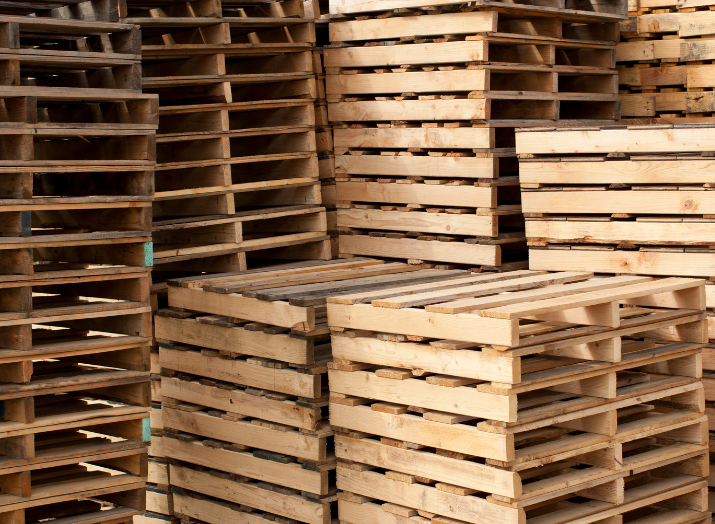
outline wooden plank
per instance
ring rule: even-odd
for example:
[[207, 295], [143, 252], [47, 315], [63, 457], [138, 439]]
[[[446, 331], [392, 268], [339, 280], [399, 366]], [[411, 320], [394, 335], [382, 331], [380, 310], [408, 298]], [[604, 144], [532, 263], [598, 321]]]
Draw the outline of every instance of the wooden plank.
[[248, 417], [257, 418], [304, 429], [315, 430], [320, 421], [321, 417], [319, 408], [309, 408], [297, 405], [292, 401], [280, 401], [249, 394], [241, 390], [227, 390], [203, 385], [196, 382], [189, 382], [167, 377], [162, 377], [162, 392], [165, 397], [218, 409], [225, 411], [235, 412]]
[[399, 275], [393, 278], [400, 278], [405, 273], [417, 271], [415, 267], [401, 263], [391, 263], [368, 267], [357, 267], [341, 270], [317, 271], [313, 273], [297, 275], [287, 275], [280, 278], [270, 277], [266, 279], [254, 279], [244, 282], [228, 282], [224, 284], [212, 285], [204, 285], [205, 290], [223, 293], [245, 293], [257, 290], [266, 290], [278, 288], [285, 288], [289, 295], [291, 289], [295, 289], [295, 295], [299, 295], [301, 290], [308, 284], [335, 282], [334, 286], [338, 288], [344, 285], [348, 285], [352, 280], [383, 275]]
[[382, 435], [389, 438], [421, 444], [427, 446], [498, 460], [509, 461], [514, 459], [514, 434], [504, 434], [481, 431], [475, 426], [464, 424], [446, 424], [428, 420], [418, 415], [407, 413], [397, 415], [373, 410], [368, 406], [357, 406], [351, 407], [335, 403], [330, 403], [331, 423], [336, 426], [348, 428], [352, 430]]
[[477, 350], [450, 350], [440, 349], [424, 343], [394, 342], [379, 340], [375, 338], [361, 337], [355, 338], [334, 336], [332, 340], [332, 353], [334, 358], [398, 368], [422, 370], [441, 374], [507, 383], [518, 383], [521, 375], [520, 360], [512, 358], [486, 355]]
[[363, 67], [386, 66], [398, 66], [402, 64], [419, 65], [423, 64], [444, 63], [446, 58], [450, 62], [455, 63], [474, 62], [488, 60], [488, 43], [484, 41], [457, 41], [451, 42], [365, 47], [335, 48], [326, 48], [324, 52], [324, 67]]
[[160, 359], [162, 368], [198, 375], [205, 377], [228, 382], [241, 384], [260, 389], [265, 389], [302, 397], [316, 398], [321, 396], [321, 376], [302, 373], [290, 368], [282, 369], [266, 367], [249, 363], [244, 360], [226, 359], [201, 354], [199, 351], [182, 351], [160, 347]]
[[362, 228], [374, 230], [405, 231], [442, 234], [494, 236], [498, 236], [498, 223], [497, 218], [490, 216], [481, 216], [474, 214], [429, 213], [422, 211], [409, 212], [397, 211], [384, 211], [377, 209], [338, 209], [338, 227]]
[[312, 342], [284, 334], [267, 334], [261, 331], [249, 331], [239, 327], [225, 327], [201, 323], [194, 319], [178, 319], [161, 316], [154, 316], [155, 338], [205, 347], [223, 351], [231, 351], [254, 356], [298, 364], [310, 364], [314, 363]]
[[[200, 472], [192, 469], [179, 466], [171, 466], [172, 485], [177, 487], [199, 492], [206, 495], [238, 504], [242, 504], [259, 510], [295, 519], [308, 524], [330, 524], [330, 516], [329, 507], [311, 501], [305, 498], [268, 491], [259, 487], [254, 483], [228, 482], [224, 479], [212, 476], [209, 472]], [[179, 495], [175, 495], [176, 512], [180, 512], [182, 507], [187, 506], [193, 507], [195, 499], [191, 499], [191, 505]], [[201, 515], [205, 514], [206, 510], [202, 510]]]
[[339, 240], [339, 250], [340, 254], [373, 256], [464, 264], [497, 266], [501, 264], [501, 247], [497, 245], [468, 244], [464, 242], [449, 242], [425, 241], [405, 238], [401, 239], [362, 236], [340, 235]]
[[517, 405], [516, 396], [500, 395], [479, 392], [475, 388], [463, 386], [452, 388], [430, 384], [423, 380], [413, 379], [399, 380], [380, 377], [373, 373], [359, 371], [349, 372], [329, 370], [329, 378], [332, 392], [407, 405], [413, 405], [435, 410], [509, 422], [516, 421], [516, 413]]
[[506, 295], [464, 299], [425, 306], [427, 311], [450, 314], [466, 312], [489, 308], [496, 307], [542, 299], [581, 293], [593, 290], [624, 286], [635, 283], [652, 281], [649, 277], [620, 276], [609, 279], [607, 284], [600, 279], [592, 280], [559, 286], [510, 293]]
[[325, 461], [327, 454], [327, 448], [326, 439], [304, 434], [296, 430], [286, 431], [281, 431], [254, 424], [249, 421], [231, 421], [202, 412], [188, 412], [163, 406], [162, 413], [164, 427], [188, 432], [208, 438], [244, 445], [253, 448], [262, 449], [314, 461]]
[[443, 290], [419, 292], [406, 296], [373, 300], [372, 305], [376, 307], [399, 309], [410, 307], [425, 306], [435, 303], [463, 298], [472, 298], [487, 295], [494, 295], [505, 292], [518, 291], [541, 287], [567, 283], [583, 280], [593, 276], [593, 273], [581, 272], [561, 272], [543, 275], [526, 275], [516, 278], [503, 281], [481, 283], [477, 282], [467, 285]]
[[352, 155], [335, 155], [335, 173], [355, 175], [383, 175], [387, 173], [391, 175], [398, 176], [443, 177], [450, 178], [497, 178], [499, 173], [499, 159], [491, 157], [445, 157], [411, 156]]
[[[421, 510], [466, 522], [477, 522], [481, 524], [503, 524], [519, 521], [520, 510], [493, 504], [478, 496], [463, 496], [440, 490], [434, 487], [416, 483], [412, 484], [389, 479], [385, 475], [369, 471], [360, 472], [338, 467], [338, 487], [343, 490], [379, 500], [383, 500], [411, 508]], [[340, 500], [339, 505], [352, 503]], [[375, 522], [369, 520], [359, 522]], [[368, 506], [375, 505], [367, 502]]]
[[334, 146], [336, 150], [342, 148], [375, 148], [388, 149], [397, 148], [401, 149], [414, 148], [443, 149], [451, 148], [472, 150], [478, 148], [485, 149], [495, 147], [495, 128], [473, 127], [438, 127], [396, 128], [334, 129]]
[[596, 162], [584, 162], [574, 161], [546, 162], [532, 161], [520, 162], [519, 175], [521, 183], [564, 184], [611, 184], [615, 183], [634, 184], [701, 184], [715, 182], [715, 172], [711, 169], [715, 163], [710, 159], [694, 160], [672, 160], [665, 157], [663, 159], [643, 160], [627, 160]]
[[312, 260], [294, 263], [279, 264], [267, 269], [261, 268], [236, 272], [222, 273], [182, 278], [169, 281], [171, 285], [176, 285], [180, 287], [202, 287], [206, 285], [213, 285], [225, 282], [235, 283], [256, 280], [266, 280], [274, 278], [289, 278], [309, 275], [326, 271], [334, 271], [367, 267], [385, 264], [382, 260], [363, 258], [356, 258], [349, 260], [336, 260], [318, 261]]
[[[556, 297], [519, 304], [507, 305], [480, 311], [480, 315], [492, 318], [521, 318], [570, 309], [593, 306], [612, 301], [628, 301], [633, 303], [642, 297], [649, 298], [653, 295], [673, 293], [673, 302], [678, 300], [676, 292], [698, 287], [702, 289], [704, 282], [692, 279], [678, 278], [668, 278], [650, 282], [638, 283], [616, 288], [595, 291], [564, 297]], [[679, 307], [674, 304], [661, 304], [666, 307]], [[703, 305], [704, 303], [704, 289], [703, 291]], [[692, 305], [686, 302], [685, 306]], [[696, 307], [692, 309], [700, 309]]]
[[[482, 316], [469, 314], [445, 315], [412, 308], [391, 311], [388, 316], [383, 309], [361, 304], [352, 305], [328, 304], [328, 319], [331, 326], [415, 335], [441, 339], [452, 339], [483, 344], [514, 346], [518, 345], [518, 319], [486, 318]], [[410, 333], [404, 333], [408, 326]]]
[[531, 239], [547, 239], [552, 241], [571, 242], [605, 243], [616, 244], [625, 241], [629, 241], [639, 244], [675, 244], [679, 245], [696, 244], [708, 245], [712, 243], [713, 223], [703, 222], [672, 223], [656, 222], [605, 222], [551, 221], [526, 221], [526, 236]]
[[665, 276], [676, 274], [686, 277], [708, 277], [715, 274], [715, 253], [681, 253], [615, 251], [543, 250], [533, 249], [529, 251], [530, 267], [534, 269], [557, 271], [565, 269], [591, 271], [602, 273], [626, 273]]
[[225, 295], [216, 293], [211, 293], [196, 289], [188, 289], [169, 286], [169, 306], [174, 307], [214, 314], [223, 315], [246, 320], [308, 331], [312, 331], [315, 327], [315, 314], [312, 308], [292, 306], [285, 302], [267, 302], [250, 299], [234, 294]]
[[226, 471], [261, 481], [267, 482], [322, 495], [328, 495], [328, 483], [327, 472], [314, 471], [302, 468], [300, 464], [296, 463], [283, 464], [255, 457], [249, 452], [232, 451], [204, 446], [199, 442], [186, 442], [167, 437], [164, 441], [164, 451], [169, 458], [187, 462], [222, 471]]
[[442, 290], [461, 286], [510, 280], [527, 276], [534, 276], [542, 273], [526, 270], [518, 270], [500, 273], [474, 274], [470, 272], [467, 277], [455, 270], [449, 270], [455, 274], [455, 278], [421, 284], [404, 285], [392, 287], [384, 290], [371, 290], [338, 296], [329, 297], [326, 302], [346, 304], [370, 303], [374, 300], [413, 294], [415, 293]]
[[633, 191], [609, 191], [603, 192], [581, 191], [548, 191], [526, 192], [522, 194], [522, 208], [525, 213], [577, 213], [581, 214], [616, 213], [649, 214], [663, 215], [668, 214], [715, 214], [715, 192], [705, 191]]
[[[377, 74], [373, 73], [352, 75], [343, 74], [326, 75], [326, 92], [329, 98], [350, 95], [383, 95], [389, 93], [442, 93], [484, 91], [489, 90], [488, 79], [488, 69], [458, 69], [450, 71], [410, 72]], [[474, 11], [479, 15], [492, 13]], [[404, 18], [397, 18], [394, 20], [404, 20]]]
[[605, 128], [601, 130], [562, 130], [558, 132], [548, 131], [518, 132], [516, 136], [517, 154], [614, 153], [618, 152], [631, 153], [678, 153], [707, 151], [712, 149], [711, 145], [715, 137], [715, 128], [641, 129]]
[[349, 21], [331, 23], [330, 28], [330, 41], [342, 41], [383, 40], [408, 36], [418, 36], [453, 34], [473, 34], [497, 31], [497, 12], [474, 11], [467, 13], [441, 13], [437, 16], [410, 16]]
[[473, 489], [484, 492], [516, 498], [522, 494], [521, 481], [517, 473], [501, 470], [470, 461], [454, 459], [419, 450], [402, 449], [384, 444], [372, 439], [355, 439], [336, 435], [336, 454], [337, 458], [402, 472]]
[[497, 208], [497, 193], [495, 187], [454, 186], [419, 184], [400, 184], [394, 183], [386, 184], [375, 182], [362, 182], [342, 181], [338, 179], [336, 184], [337, 194], [337, 199], [342, 201], [422, 204], [440, 206], [453, 206], [475, 208]]
[[[490, 118], [490, 106], [489, 101], [483, 98], [472, 98], [474, 99], [434, 100], [384, 100], [328, 103], [328, 113], [331, 121], [389, 121], [393, 120], [428, 121], [459, 120], [484, 120]], [[380, 49], [378, 47], [367, 49]]]

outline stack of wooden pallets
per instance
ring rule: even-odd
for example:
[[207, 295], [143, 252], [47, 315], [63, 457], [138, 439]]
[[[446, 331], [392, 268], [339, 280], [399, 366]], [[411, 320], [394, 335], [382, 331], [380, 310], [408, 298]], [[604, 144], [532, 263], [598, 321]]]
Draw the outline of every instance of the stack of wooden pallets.
[[701, 350], [707, 339], [703, 280], [629, 276], [590, 278], [590, 273], [566, 272], [550, 274], [520, 271], [439, 280], [426, 284], [343, 293], [328, 299], [328, 320], [333, 332], [330, 371], [330, 420], [336, 443], [339, 520], [344, 523], [518, 523], [539, 524], [580, 523], [710, 523], [707, 507], [708, 441], [701, 372]]
[[331, 3], [330, 46], [325, 51], [328, 110], [334, 129], [340, 255], [365, 255], [506, 269], [525, 267], [526, 258], [514, 145], [514, 127], [548, 123], [612, 122], [620, 118], [614, 57], [619, 22], [627, 13], [622, 0], [553, 7], [487, 1], [369, 1], [345, 0]]
[[156, 337], [160, 344], [162, 384], [163, 449], [168, 461], [175, 516], [218, 524], [252, 518], [257, 522], [298, 522], [310, 524], [330, 524], [336, 501], [333, 434], [328, 423], [327, 362], [330, 358], [330, 337], [326, 315], [326, 297], [337, 289], [349, 290], [388, 285], [392, 282], [424, 280], [417, 266], [357, 258], [346, 261], [305, 262], [237, 273], [180, 279], [169, 283], [169, 309], [160, 311], [155, 319]]
[[280, 258], [330, 258], [325, 213], [321, 204], [315, 125], [316, 80], [312, 50], [315, 40], [314, 23], [304, 17], [302, 0], [243, 1], [223, 0], [180, 1], [176, 0], [126, 0], [126, 20], [142, 26], [143, 91], [160, 94], [160, 123], [157, 147], [156, 199], [153, 207], [156, 269], [164, 271], [232, 271], [246, 269], [246, 252], [253, 251]]
[[103, 1], [34, 1], [0, 2], [3, 84], [0, 88], [0, 324], [0, 486], [0, 523], [31, 524], [51, 520], [58, 524], [108, 522], [123, 524], [144, 512], [149, 432], [149, 346], [151, 338], [151, 315], [149, 305], [150, 267], [152, 263], [151, 206], [158, 107], [156, 95], [141, 95], [141, 53], [138, 27], [118, 22], [117, 2]]
[[[707, 277], [706, 293], [711, 333], [715, 333], [715, 288], [712, 281], [715, 274], [715, 241], [713, 237], [715, 212], [710, 196], [715, 183], [712, 150], [715, 139], [715, 125], [699, 124], [598, 128], [578, 130], [538, 130], [517, 132], [517, 151], [521, 156], [520, 167], [527, 235], [530, 246], [530, 265], [532, 269], [557, 270], [583, 270], [604, 273]], [[705, 361], [706, 383], [711, 383], [715, 377], [715, 360], [709, 347]], [[715, 402], [715, 388], [707, 388], [706, 400]]]
[[623, 42], [618, 45], [616, 54], [622, 92], [622, 116], [627, 119], [657, 119], [670, 122], [711, 122], [715, 107], [715, 79], [715, 67], [711, 63], [715, 56], [715, 45], [713, 27], [715, 20], [714, 2], [706, 0], [635, 0], [635, 6], [629, 2], [630, 19], [622, 24], [621, 33]]

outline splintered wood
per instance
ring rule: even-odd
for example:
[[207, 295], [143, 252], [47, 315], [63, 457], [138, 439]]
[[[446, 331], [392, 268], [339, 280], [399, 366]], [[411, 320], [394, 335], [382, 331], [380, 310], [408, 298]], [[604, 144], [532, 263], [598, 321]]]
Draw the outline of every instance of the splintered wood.
[[143, 91], [160, 95], [157, 147], [156, 197], [153, 204], [154, 264], [157, 270], [190, 272], [246, 270], [246, 252], [263, 258], [326, 259], [331, 257], [325, 210], [321, 205], [318, 152], [326, 149], [317, 147], [315, 103], [318, 97], [316, 80], [315, 33], [313, 21], [304, 17], [303, 2], [298, 0], [239, 2], [220, 0], [126, 0], [126, 21], [142, 26]]
[[340, 256], [377, 256], [419, 262], [467, 265], [481, 269], [518, 269], [526, 267], [524, 225], [518, 189], [518, 168], [514, 152], [514, 127], [556, 122], [566, 125], [575, 122], [609, 122], [619, 118], [616, 73], [613, 60], [619, 22], [625, 15], [625, 6], [615, 2], [607, 7], [581, 4], [575, 9], [483, 2], [331, 2], [330, 45], [325, 48], [326, 90], [329, 117], [334, 129], [337, 218]]
[[[328, 321], [332, 331], [332, 360], [329, 371], [331, 427], [335, 430], [340, 520], [345, 523], [394, 522], [382, 514], [419, 517], [436, 522], [563, 524], [574, 522], [630, 522], [656, 511], [660, 522], [707, 522], [708, 429], [702, 373], [702, 349], [707, 341], [704, 281], [695, 279], [630, 276], [595, 278], [591, 272], [518, 271], [477, 275], [450, 272], [438, 280], [337, 293], [327, 299]], [[412, 276], [429, 275], [431, 270], [421, 270]]]
[[3, 84], [0, 88], [0, 357], [0, 523], [35, 524], [42, 522], [131, 524], [133, 517], [144, 513], [149, 433], [151, 316], [149, 302], [151, 255], [151, 211], [158, 105], [157, 96], [141, 93], [141, 51], [137, 26], [118, 22], [117, 1], [35, 0], [0, 3]]

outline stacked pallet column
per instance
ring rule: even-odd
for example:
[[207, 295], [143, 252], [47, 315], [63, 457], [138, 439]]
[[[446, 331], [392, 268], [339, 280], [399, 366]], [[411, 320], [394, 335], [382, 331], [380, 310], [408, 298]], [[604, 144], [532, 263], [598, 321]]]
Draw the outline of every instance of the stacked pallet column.
[[611, 122], [619, 118], [614, 49], [618, 39], [618, 23], [626, 16], [625, 2], [615, 0], [594, 5], [579, 4], [577, 9], [511, 4], [507, 8], [488, 2], [429, 1], [345, 1], [331, 3], [330, 47], [325, 50], [328, 109], [335, 136], [338, 218], [341, 256], [364, 255], [433, 263], [466, 264], [480, 269], [526, 267], [525, 236], [518, 189], [518, 174], [514, 146], [514, 128], [546, 123]]
[[671, 123], [686, 122], [711, 122], [715, 109], [715, 66], [710, 63], [715, 57], [715, 42], [712, 27], [715, 16], [712, 2], [697, 0], [636, 0], [633, 5], [629, 2], [630, 19], [622, 24], [621, 31], [622, 42], [617, 46], [617, 57], [623, 105], [622, 117], [635, 122], [641, 119], [657, 119]]
[[151, 206], [158, 107], [157, 96], [141, 94], [141, 53], [138, 27], [119, 23], [117, 2], [97, 0], [72, 2], [42, 1], [1, 3], [0, 12], [3, 81], [0, 87], [0, 312], [0, 480], [0, 522], [7, 524], [33, 524], [45, 521], [130, 524], [134, 516], [144, 513], [149, 433], [149, 349], [151, 338], [151, 315], [149, 306], [150, 268], [152, 264]]
[[[715, 289], [712, 280], [715, 275], [715, 191], [715, 170], [712, 157], [715, 144], [715, 126], [706, 124], [662, 124], [658, 125], [574, 130], [547, 130], [517, 133], [517, 151], [520, 156], [520, 172], [531, 268], [553, 270], [581, 270], [616, 274], [678, 275], [707, 278], [706, 293], [711, 332], [715, 334]], [[715, 363], [710, 349], [706, 352], [705, 367], [706, 400], [715, 402]]]
[[162, 272], [233, 271], [246, 269], [246, 252], [261, 251], [258, 256], [272, 258], [330, 258], [326, 219], [321, 203], [315, 125], [316, 80], [312, 50], [315, 42], [314, 23], [304, 17], [302, 0], [253, 1], [207, 0], [189, 2], [127, 0], [126, 20], [142, 26], [143, 90], [160, 95], [160, 124], [157, 146], [156, 198], [154, 205], [155, 267]]
[[465, 277], [415, 285], [340, 294], [328, 299], [328, 317], [331, 328], [333, 361], [330, 365], [330, 421], [335, 437], [340, 522], [348, 524], [413, 522], [494, 524], [639, 523], [710, 523], [707, 507], [708, 441], [701, 372], [703, 343], [707, 341], [703, 280], [630, 276], [591, 278], [592, 274], [573, 272], [549, 273], [516, 271]]
[[323, 280], [335, 287], [335, 281], [365, 276], [371, 286], [379, 276], [412, 271], [417, 267], [356, 258], [348, 261], [303, 262], [238, 273], [200, 276], [169, 281], [169, 307], [155, 316], [155, 333], [160, 345], [162, 384], [163, 449], [167, 458], [172, 489], [174, 516], [214, 524], [248, 521], [258, 524], [271, 521], [330, 524], [336, 510], [335, 463], [332, 432], [328, 423], [327, 361], [330, 357], [330, 338], [326, 318]]

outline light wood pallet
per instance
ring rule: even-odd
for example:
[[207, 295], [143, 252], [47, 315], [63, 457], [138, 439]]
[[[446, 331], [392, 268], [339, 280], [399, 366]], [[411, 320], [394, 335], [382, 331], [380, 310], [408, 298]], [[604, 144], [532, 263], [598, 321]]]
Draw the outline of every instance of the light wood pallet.
[[[337, 432], [338, 485], [355, 516], [339, 518], [352, 523], [377, 510], [399, 515], [473, 522], [594, 522], [655, 503], [664, 486], [673, 491], [665, 499], [692, 493], [680, 507], [708, 515], [703, 499], [709, 463], [701, 353], [706, 338], [703, 281], [683, 279], [656, 280], [638, 277], [589, 278], [587, 274], [568, 273], [540, 274], [517, 272], [497, 275], [505, 280], [493, 282], [495, 275], [353, 293], [328, 298], [329, 323], [333, 332], [333, 362], [330, 366], [331, 424]], [[496, 342], [497, 327], [480, 324], [509, 319], [512, 341]], [[696, 316], [674, 322], [665, 318], [687, 312]], [[612, 312], [613, 324], [595, 311], [603, 307]], [[614, 372], [610, 379], [592, 370], [600, 367]], [[371, 500], [387, 502], [382, 509]]]
[[517, 268], [523, 257], [524, 238], [516, 164], [513, 149], [513, 130], [501, 128], [459, 127], [412, 127], [389, 125], [373, 129], [335, 129], [337, 225], [340, 231], [340, 254], [359, 255], [492, 267]]
[[714, 13], [709, 9], [708, 2], [666, 2], [640, 2], [628, 21], [621, 24], [621, 36], [624, 41], [617, 46], [616, 59], [620, 63], [619, 72], [623, 104], [622, 115], [634, 121], [639, 118], [652, 118], [673, 122], [711, 122], [715, 106], [713, 95], [712, 60], [715, 56], [708, 26], [712, 23]]
[[[526, 157], [521, 159], [522, 202], [527, 218], [527, 237], [532, 247], [530, 261], [532, 268], [564, 268], [610, 273], [641, 273], [657, 275], [713, 276], [715, 269], [711, 239], [708, 231], [712, 221], [709, 206], [710, 191], [708, 138], [715, 130], [710, 124], [589, 129], [576, 131], [543, 130], [532, 133], [517, 133], [517, 152]], [[547, 146], [535, 142], [552, 139]]]
[[[201, 511], [210, 511], [190, 493], [183, 500], [177, 496], [176, 490], [197, 492], [210, 497], [304, 522], [329, 522], [335, 500], [335, 457], [333, 451], [333, 433], [328, 424], [327, 361], [330, 357], [329, 332], [325, 318], [325, 297], [320, 288], [352, 289], [385, 285], [389, 282], [435, 279], [436, 273], [415, 277], [419, 268], [403, 264], [386, 264], [381, 261], [357, 258], [345, 261], [307, 262], [239, 273], [200, 276], [169, 281], [169, 309], [157, 312], [155, 332], [160, 348], [163, 429], [162, 448], [169, 461], [175, 514], [201, 518]], [[228, 479], [229, 474], [251, 479], [228, 491], [217, 491], [212, 484], [179, 482], [174, 470], [178, 463], [184, 475], [197, 475], [196, 467], [210, 468], [217, 479]], [[226, 307], [218, 314], [209, 303], [187, 305], [175, 291], [195, 292], [229, 298], [237, 297], [251, 306], [242, 313]], [[283, 312], [287, 292], [304, 322], [295, 322], [293, 314]]]

